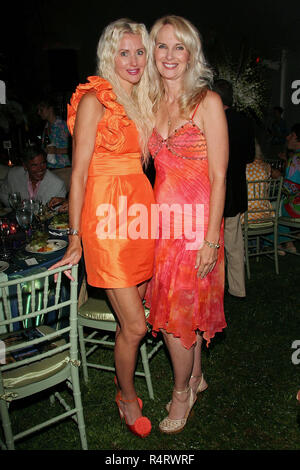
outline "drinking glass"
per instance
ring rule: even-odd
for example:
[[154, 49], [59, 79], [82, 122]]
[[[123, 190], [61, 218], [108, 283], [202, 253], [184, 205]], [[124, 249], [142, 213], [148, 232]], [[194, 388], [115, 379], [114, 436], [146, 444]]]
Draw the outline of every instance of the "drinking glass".
[[5, 218], [0, 220], [0, 229], [1, 249], [1, 255], [0, 255], [2, 260], [8, 260], [10, 257], [10, 251], [8, 245], [8, 239], [10, 232], [10, 227], [8, 219]]
[[20, 192], [13, 192], [15, 193], [10, 193], [8, 197], [8, 201], [12, 209], [16, 210], [19, 205], [20, 205], [21, 201], [21, 196]]
[[31, 227], [33, 230], [37, 228], [38, 222], [38, 215], [40, 207], [41, 202], [39, 200], [31, 199], [24, 199], [22, 202], [22, 207], [27, 210], [31, 212], [33, 216], [32, 225], [32, 227]]
[[39, 224], [39, 230], [44, 231], [45, 231], [46, 227], [46, 222], [48, 218], [48, 210], [47, 205], [43, 205], [40, 201], [39, 209], [38, 212], [36, 216]]
[[37, 215], [39, 211], [40, 203], [40, 201], [33, 199], [24, 199], [21, 204], [23, 208], [30, 211], [35, 215]]
[[30, 210], [26, 208], [22, 207], [18, 207], [16, 211], [16, 218], [18, 223], [25, 231], [26, 239], [26, 243], [27, 241], [28, 243], [29, 239], [28, 233], [32, 222], [33, 216], [33, 212]]

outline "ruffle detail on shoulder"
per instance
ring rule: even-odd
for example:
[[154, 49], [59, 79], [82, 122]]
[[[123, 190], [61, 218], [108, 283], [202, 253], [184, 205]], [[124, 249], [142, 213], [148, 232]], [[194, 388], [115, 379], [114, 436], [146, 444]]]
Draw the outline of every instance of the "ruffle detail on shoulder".
[[124, 139], [122, 131], [122, 127], [127, 127], [130, 123], [123, 106], [116, 101], [117, 97], [113, 91], [112, 86], [108, 81], [98, 76], [90, 76], [88, 79], [88, 83], [78, 85], [75, 92], [72, 96], [68, 108], [68, 113], [67, 124], [71, 135], [73, 134], [78, 106], [82, 97], [89, 92], [94, 91], [98, 99], [108, 111], [106, 120], [107, 124], [101, 131], [101, 133], [97, 132], [96, 142], [96, 146], [103, 146], [110, 150], [114, 150], [122, 144]]

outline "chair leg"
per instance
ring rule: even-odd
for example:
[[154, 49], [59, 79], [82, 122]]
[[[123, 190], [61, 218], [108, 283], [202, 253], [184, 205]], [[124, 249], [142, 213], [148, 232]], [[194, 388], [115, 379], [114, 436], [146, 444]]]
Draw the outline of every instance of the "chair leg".
[[274, 244], [274, 253], [275, 265], [275, 269], [277, 276], [279, 273], [279, 268], [278, 255], [278, 251], [277, 246], [278, 245]]
[[143, 343], [140, 348], [140, 349], [142, 360], [145, 376], [146, 381], [149, 395], [150, 399], [154, 399], [153, 389], [152, 384], [151, 375], [150, 371], [148, 358], [147, 353], [147, 349], [146, 344], [144, 341]]
[[246, 264], [247, 276], [249, 280], [250, 278], [250, 269], [249, 254], [248, 239], [249, 238], [245, 237], [245, 243], [244, 241], [245, 249], [245, 258]]
[[81, 360], [83, 373], [83, 377], [86, 384], [88, 381], [88, 372], [86, 354], [85, 345], [84, 341], [83, 326], [79, 324], [78, 325], [78, 334], [80, 350]]
[[76, 409], [77, 423], [81, 441], [82, 449], [87, 450], [88, 448], [86, 434], [82, 403], [81, 394], [79, 383], [79, 376], [78, 367], [74, 365], [71, 365], [72, 386], [73, 390], [73, 395]]
[[276, 227], [273, 234], [274, 238], [274, 254], [275, 266], [275, 270], [277, 275], [279, 274], [279, 270], [278, 253], [278, 230]]
[[[256, 238], [256, 253], [259, 253], [260, 249], [260, 239], [258, 235]], [[256, 262], [259, 262], [259, 256], [256, 256]]]
[[247, 275], [249, 281], [251, 277], [250, 272], [250, 262], [248, 253], [247, 254], [246, 261]]
[[1, 417], [2, 423], [5, 439], [7, 450], [15, 450], [14, 441], [11, 425], [8, 409], [8, 404], [2, 399], [0, 399], [0, 403]]

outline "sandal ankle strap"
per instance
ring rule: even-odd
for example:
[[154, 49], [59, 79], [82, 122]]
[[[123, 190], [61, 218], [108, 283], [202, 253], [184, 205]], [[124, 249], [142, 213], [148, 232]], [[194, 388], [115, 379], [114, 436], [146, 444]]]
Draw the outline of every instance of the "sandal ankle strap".
[[173, 391], [178, 394], [188, 393], [190, 391], [190, 387], [186, 387], [188, 388], [185, 390], [179, 391], [174, 388]]
[[137, 396], [133, 399], [127, 400], [122, 397], [121, 392], [119, 392], [117, 396], [117, 398], [118, 400], [123, 402], [126, 403], [132, 403], [136, 401], [138, 401], [138, 397]]

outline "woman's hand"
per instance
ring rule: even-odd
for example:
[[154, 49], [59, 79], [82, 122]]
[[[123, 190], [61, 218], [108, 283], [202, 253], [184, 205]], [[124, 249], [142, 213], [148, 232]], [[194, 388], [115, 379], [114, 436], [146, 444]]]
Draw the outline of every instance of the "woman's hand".
[[196, 260], [195, 269], [197, 269], [197, 277], [202, 279], [209, 273], [213, 270], [216, 264], [218, 257], [218, 249], [216, 248], [212, 248], [206, 245], [207, 244], [202, 244], [204, 245], [199, 249], [197, 253]]
[[[81, 241], [79, 237], [75, 236], [71, 236], [71, 240], [67, 250], [63, 258], [58, 262], [47, 269], [51, 270], [60, 267], [65, 266], [69, 269], [65, 269], [64, 274], [71, 280], [75, 280], [71, 275], [71, 270], [70, 268], [74, 265], [78, 264], [81, 258], [82, 254], [82, 250]], [[57, 273], [54, 278], [56, 283], [57, 277]]]

